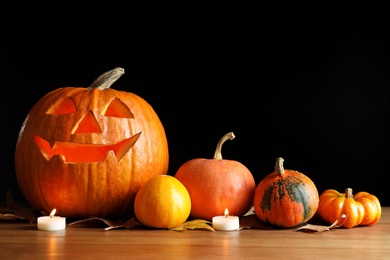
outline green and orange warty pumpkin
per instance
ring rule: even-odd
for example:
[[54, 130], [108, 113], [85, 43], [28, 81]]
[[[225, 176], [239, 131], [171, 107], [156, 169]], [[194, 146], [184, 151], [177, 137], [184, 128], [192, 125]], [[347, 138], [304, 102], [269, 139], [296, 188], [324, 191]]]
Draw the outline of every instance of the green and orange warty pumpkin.
[[21, 128], [16, 145], [15, 158], [16, 177], [20, 188], [27, 200], [38, 210], [49, 213], [55, 208], [58, 215], [74, 218], [91, 217], [122, 219], [134, 215], [134, 200], [137, 192], [144, 183], [156, 175], [167, 174], [169, 157], [167, 140], [164, 128], [154, 109], [142, 98], [130, 92], [114, 90], [109, 87], [124, 74], [124, 69], [116, 68], [101, 75], [88, 88], [80, 87], [67, 87], [56, 89], [40, 99], [29, 112]]
[[279, 157], [276, 161], [274, 172], [269, 174], [263, 178], [256, 188], [254, 198], [254, 207], [256, 215], [264, 222], [282, 228], [291, 228], [310, 220], [315, 214], [319, 204], [319, 196], [317, 188], [311, 179], [303, 173], [293, 170], [284, 169], [283, 162], [283, 158]]

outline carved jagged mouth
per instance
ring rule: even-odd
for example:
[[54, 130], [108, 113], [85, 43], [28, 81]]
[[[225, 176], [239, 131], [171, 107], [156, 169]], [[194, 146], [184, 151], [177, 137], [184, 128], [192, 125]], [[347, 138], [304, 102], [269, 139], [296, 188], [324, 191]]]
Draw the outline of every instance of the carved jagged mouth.
[[140, 132], [130, 137], [114, 144], [105, 145], [101, 144], [84, 144], [69, 142], [60, 142], [58, 141], [51, 147], [49, 142], [39, 136], [35, 135], [34, 136], [35, 141], [41, 151], [42, 155], [49, 161], [53, 156], [58, 155], [62, 157], [64, 161], [69, 163], [72, 162], [82, 163], [103, 161], [106, 157], [109, 151], [113, 151], [116, 157], [117, 161], [119, 161], [135, 143], [138, 139], [141, 133]]

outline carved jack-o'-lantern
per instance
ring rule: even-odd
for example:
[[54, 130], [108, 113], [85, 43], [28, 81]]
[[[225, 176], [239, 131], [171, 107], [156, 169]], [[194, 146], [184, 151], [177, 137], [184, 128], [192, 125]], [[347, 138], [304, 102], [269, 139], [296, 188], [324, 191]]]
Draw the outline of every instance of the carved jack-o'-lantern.
[[58, 215], [74, 218], [87, 217], [96, 217], [116, 219], [134, 216], [133, 208], [135, 196], [140, 187], [153, 176], [168, 173], [168, 146], [165, 131], [159, 118], [152, 107], [144, 99], [132, 93], [109, 88], [125, 71], [121, 68], [117, 68], [103, 74], [95, 80], [89, 88], [73, 87], [59, 88], [47, 94], [37, 102], [28, 114], [20, 131], [16, 146], [15, 159], [16, 176], [21, 190], [28, 201], [38, 210], [49, 213], [55, 207]]

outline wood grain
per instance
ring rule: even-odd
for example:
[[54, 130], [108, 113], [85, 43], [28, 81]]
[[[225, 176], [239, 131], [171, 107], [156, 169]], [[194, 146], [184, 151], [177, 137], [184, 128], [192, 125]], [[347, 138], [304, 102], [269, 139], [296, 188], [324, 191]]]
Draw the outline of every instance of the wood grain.
[[65, 231], [50, 232], [37, 230], [36, 225], [25, 222], [0, 220], [0, 259], [69, 259], [73, 258], [82, 259], [201, 259], [207, 258], [220, 259], [390, 259], [390, 207], [384, 207], [382, 218], [376, 225], [365, 227], [355, 227], [351, 229], [338, 228], [323, 232], [304, 232], [287, 229], [283, 230], [270, 228], [248, 229], [230, 232], [214, 232], [207, 230], [189, 230], [181, 232], [166, 230], [160, 230], [118, 229], [106, 231], [102, 225], [78, 225], [68, 226]]

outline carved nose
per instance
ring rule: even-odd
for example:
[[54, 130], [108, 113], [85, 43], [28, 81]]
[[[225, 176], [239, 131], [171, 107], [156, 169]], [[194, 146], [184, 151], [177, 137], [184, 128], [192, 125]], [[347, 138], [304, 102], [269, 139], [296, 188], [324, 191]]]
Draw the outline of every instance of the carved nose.
[[101, 130], [99, 125], [92, 111], [88, 111], [84, 116], [76, 125], [73, 131], [71, 132], [74, 134], [96, 133], [101, 133]]

